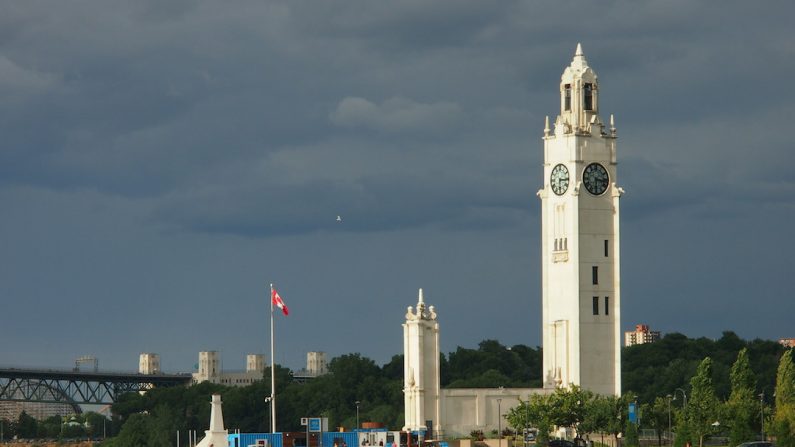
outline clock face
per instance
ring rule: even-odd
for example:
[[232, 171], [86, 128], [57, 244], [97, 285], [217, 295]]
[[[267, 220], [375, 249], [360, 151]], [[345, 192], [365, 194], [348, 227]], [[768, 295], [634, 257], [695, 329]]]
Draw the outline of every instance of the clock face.
[[598, 163], [592, 163], [585, 167], [583, 174], [583, 182], [588, 192], [594, 195], [600, 195], [604, 193], [608, 187], [609, 177], [608, 173], [604, 166]]
[[551, 187], [553, 191], [556, 195], [560, 195], [564, 194], [567, 190], [569, 185], [569, 173], [567, 168], [562, 164], [557, 164], [553, 169], [551, 173], [550, 180]]

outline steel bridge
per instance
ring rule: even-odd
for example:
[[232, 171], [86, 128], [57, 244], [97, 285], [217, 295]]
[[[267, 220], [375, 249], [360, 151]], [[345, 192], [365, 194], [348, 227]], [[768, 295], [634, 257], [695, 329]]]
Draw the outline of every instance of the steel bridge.
[[192, 379], [191, 374], [150, 374], [72, 371], [25, 369], [6, 368], [0, 370], [0, 401], [58, 403], [71, 405], [79, 413], [79, 405], [84, 404], [94, 405], [109, 404], [116, 402], [122, 394], [149, 390], [153, 388], [181, 386], [190, 384]]

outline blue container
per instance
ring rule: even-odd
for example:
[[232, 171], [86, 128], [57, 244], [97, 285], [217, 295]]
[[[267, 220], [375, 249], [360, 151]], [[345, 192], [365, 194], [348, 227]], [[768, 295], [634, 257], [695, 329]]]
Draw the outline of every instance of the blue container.
[[228, 435], [229, 447], [248, 447], [252, 446], [257, 447], [261, 447], [265, 446], [270, 447], [283, 447], [282, 437], [282, 433], [241, 433], [237, 434], [232, 434]]
[[337, 443], [337, 447], [358, 447], [358, 436], [356, 432], [322, 432], [322, 447], [334, 447], [335, 442]]

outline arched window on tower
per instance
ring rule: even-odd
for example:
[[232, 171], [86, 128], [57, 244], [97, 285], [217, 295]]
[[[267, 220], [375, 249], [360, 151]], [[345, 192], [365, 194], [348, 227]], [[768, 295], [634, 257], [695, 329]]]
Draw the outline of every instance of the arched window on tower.
[[565, 90], [564, 95], [564, 111], [570, 111], [571, 109], [571, 84], [565, 84], [564, 89]]
[[589, 111], [593, 111], [593, 83], [585, 83], [584, 94], [584, 110]]

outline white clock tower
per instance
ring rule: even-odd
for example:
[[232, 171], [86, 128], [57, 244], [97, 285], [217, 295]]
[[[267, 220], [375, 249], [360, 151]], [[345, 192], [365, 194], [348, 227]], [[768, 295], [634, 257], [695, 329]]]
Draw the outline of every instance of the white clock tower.
[[542, 206], [543, 371], [545, 388], [578, 386], [605, 395], [619, 395], [621, 391], [620, 333], [619, 206], [619, 198], [624, 191], [617, 185], [616, 132], [612, 116], [607, 130], [599, 116], [599, 88], [596, 74], [588, 65], [579, 43], [573, 61], [563, 72], [560, 85], [560, 112], [551, 131], [547, 116], [544, 132], [544, 187], [538, 193]]

